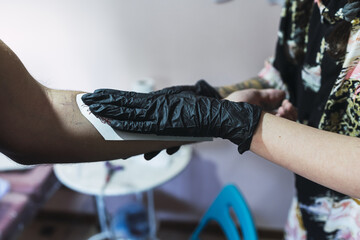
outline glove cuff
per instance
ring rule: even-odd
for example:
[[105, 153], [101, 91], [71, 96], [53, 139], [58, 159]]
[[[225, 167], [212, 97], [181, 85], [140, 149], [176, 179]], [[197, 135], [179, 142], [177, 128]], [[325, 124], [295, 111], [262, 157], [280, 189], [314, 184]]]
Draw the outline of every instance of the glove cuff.
[[240, 143], [238, 143], [238, 151], [241, 155], [242, 154], [250, 149], [250, 146], [252, 141], [253, 135], [259, 123], [262, 111], [262, 109], [258, 106], [246, 103], [243, 103], [247, 108], [249, 112], [249, 120], [251, 120], [249, 123], [248, 127], [247, 137], [243, 139], [244, 140]]

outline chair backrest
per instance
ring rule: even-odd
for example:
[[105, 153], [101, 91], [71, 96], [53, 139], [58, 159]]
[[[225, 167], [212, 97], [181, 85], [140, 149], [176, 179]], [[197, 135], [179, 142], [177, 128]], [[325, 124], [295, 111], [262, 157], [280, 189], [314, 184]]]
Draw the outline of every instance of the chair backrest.
[[230, 209], [232, 209], [236, 216], [241, 229], [242, 235], [244, 240], [256, 240], [258, 239], [256, 230], [252, 216], [247, 204], [244, 198], [238, 189], [234, 185], [230, 184], [225, 186], [216, 198], [202, 218], [199, 224], [193, 233], [190, 239], [193, 240], [198, 240], [200, 234], [206, 225], [211, 221], [215, 221], [219, 224], [225, 235], [227, 239], [232, 240], [240, 240], [241, 238], [239, 232], [237, 228], [237, 224], [231, 216]]

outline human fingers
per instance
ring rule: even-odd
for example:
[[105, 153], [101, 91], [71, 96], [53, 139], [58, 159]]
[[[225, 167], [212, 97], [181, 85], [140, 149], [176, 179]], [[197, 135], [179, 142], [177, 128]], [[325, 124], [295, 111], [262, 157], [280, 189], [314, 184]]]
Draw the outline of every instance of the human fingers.
[[297, 110], [295, 106], [288, 100], [287, 99], [283, 101], [283, 104], [282, 104], [285, 110], [288, 114], [291, 119], [295, 121], [296, 119], [297, 121]]
[[273, 89], [261, 89], [263, 90], [259, 90], [261, 102], [262, 107], [264, 107], [264, 109], [269, 111], [274, 109], [280, 106], [286, 95], [284, 91], [283, 90]]
[[260, 96], [261, 98], [260, 90], [256, 89], [245, 89], [243, 90], [235, 91], [227, 96], [226, 99], [227, 100], [235, 102], [245, 102], [257, 105], [261, 105], [260, 103], [261, 101]]
[[293, 104], [287, 99], [283, 101], [282, 104], [277, 111], [276, 116], [282, 117], [290, 120], [295, 121], [297, 120], [297, 110], [295, 106], [293, 106]]

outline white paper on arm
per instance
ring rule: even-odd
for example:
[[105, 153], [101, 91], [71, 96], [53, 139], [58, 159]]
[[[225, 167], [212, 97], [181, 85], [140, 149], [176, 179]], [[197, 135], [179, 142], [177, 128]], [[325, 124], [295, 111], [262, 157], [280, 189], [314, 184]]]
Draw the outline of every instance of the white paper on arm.
[[192, 137], [170, 136], [159, 136], [152, 134], [142, 134], [125, 132], [114, 129], [106, 123], [103, 122], [93, 114], [91, 112], [86, 104], [84, 104], [81, 98], [83, 94], [78, 94], [76, 98], [77, 104], [83, 116], [88, 119], [97, 130], [101, 134], [105, 140], [109, 141], [120, 140], [148, 140], [171, 141], [192, 141], [190, 142], [199, 141], [212, 141], [212, 138], [206, 137]]

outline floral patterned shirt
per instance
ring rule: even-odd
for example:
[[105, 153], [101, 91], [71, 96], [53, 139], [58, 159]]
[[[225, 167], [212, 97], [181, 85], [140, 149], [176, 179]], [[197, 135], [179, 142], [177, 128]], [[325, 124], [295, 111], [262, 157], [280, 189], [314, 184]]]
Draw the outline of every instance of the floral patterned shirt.
[[[291, 101], [298, 109], [298, 121], [309, 126], [350, 136], [359, 137], [360, 133], [360, 28], [359, 19], [353, 19], [351, 32], [348, 42], [346, 56], [340, 60], [336, 60], [328, 55], [326, 37], [333, 30], [336, 23], [343, 20], [343, 8], [349, 1], [339, 0], [286, 0], [282, 13], [275, 57], [267, 61], [264, 69], [258, 74], [274, 87], [286, 90]], [[300, 176], [296, 175], [295, 182], [297, 193], [293, 200], [286, 227], [286, 239], [360, 239], [360, 200], [341, 194], [311, 181]], [[308, 3], [312, 6], [305, 10], [308, 17], [305, 27], [299, 28], [297, 21], [297, 16], [300, 12], [300, 4]], [[301, 64], [296, 63], [295, 54], [298, 47], [299, 35], [304, 43], [302, 49], [304, 53]], [[306, 31], [301, 36], [298, 31]]]

